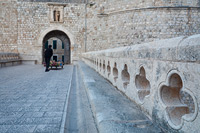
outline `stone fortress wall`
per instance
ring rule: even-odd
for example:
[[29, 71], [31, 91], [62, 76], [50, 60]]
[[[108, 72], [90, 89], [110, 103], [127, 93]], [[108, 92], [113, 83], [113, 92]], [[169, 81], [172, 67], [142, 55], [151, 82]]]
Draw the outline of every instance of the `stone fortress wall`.
[[26, 2], [51, 2], [64, 3], [84, 3], [87, 1], [85, 0], [17, 0], [19, 1], [23, 2], [21, 1]]
[[[18, 20], [19, 18], [18, 25], [18, 46], [19, 52], [21, 55], [22, 59], [29, 59], [31, 58], [36, 59], [40, 58], [40, 63], [41, 61], [42, 45], [38, 40], [44, 30], [53, 28], [57, 31], [57, 27], [61, 27], [61, 31], [65, 31], [66, 30], [73, 35], [73, 38], [70, 38], [71, 43], [72, 56], [76, 56], [77, 53], [81, 53], [83, 50], [80, 48], [84, 47], [84, 33], [85, 23], [84, 25], [85, 17], [85, 5], [81, 4], [80, 5], [74, 4], [66, 4], [63, 10], [64, 10], [63, 23], [51, 22], [50, 21], [49, 15], [50, 9], [47, 3], [37, 2], [18, 2]], [[73, 49], [74, 45], [75, 44], [77, 45], [77, 49]], [[74, 42], [71, 41], [74, 40]]]
[[104, 2], [96, 0], [93, 6], [88, 5], [88, 14], [87, 24], [88, 30], [87, 50], [90, 51], [111, 48], [122, 46], [126, 46], [143, 43], [144, 42], [151, 42], [153, 41], [181, 36], [186, 36], [200, 33], [199, 26], [200, 28], [200, 18], [199, 1], [195, 0], [177, 0], [173, 1], [157, 0], [145, 0], [147, 1], [137, 0], [132, 1], [114, 0], [106, 1]]
[[87, 32], [88, 36], [87, 41], [87, 53], [83, 54], [83, 60], [103, 76], [107, 79], [123, 93], [140, 107], [144, 112], [167, 132], [200, 132], [198, 126], [200, 121], [199, 112], [199, 104], [200, 100], [198, 94], [200, 94], [199, 89], [200, 84], [198, 79], [200, 74], [199, 66], [200, 60], [199, 52], [200, 44], [198, 43], [200, 40], [200, 21], [199, 17], [200, 15], [199, 0], [179, 0], [171, 1], [161, 0], [133, 1], [113, 0], [105, 1], [95, 0], [87, 7]]
[[[50, 5], [44, 0], [28, 0], [24, 1], [20, 0], [5, 0], [0, 2], [2, 12], [0, 12], [1, 34], [2, 38], [0, 41], [1, 51], [8, 52], [19, 52], [21, 58], [25, 60], [30, 59], [37, 60], [41, 64], [42, 52], [42, 45], [38, 41], [45, 30], [51, 29], [63, 29], [72, 35], [71, 41], [74, 43], [71, 45], [72, 57], [79, 57], [82, 52], [99, 50], [123, 46], [128, 46], [141, 43], [181, 36], [186, 36], [200, 33], [199, 29], [200, 25], [199, 0], [178, 0], [174, 1], [156, 0], [149, 0], [145, 1], [139, 0], [130, 1], [116, 0], [105, 1], [99, 0], [90, 0], [85, 11], [85, 1], [56, 0], [52, 3], [64, 4], [64, 18], [63, 23], [52, 23], [49, 16], [50, 12]], [[86, 14], [87, 19], [84, 18]]]
[[19, 52], [21, 60], [36, 60], [40, 63], [42, 63], [42, 40], [45, 35], [52, 30], [60, 30], [68, 34], [69, 38], [71, 42], [71, 46], [72, 56], [76, 57], [84, 51], [84, 46], [85, 18], [85, 4], [79, 3], [80, 4], [74, 3], [51, 3], [54, 5], [63, 6], [63, 22], [51, 22], [50, 17], [50, 5], [45, 2], [28, 2], [13, 0], [6, 0], [4, 1], [0, 1], [0, 25], [1, 23], [0, 32], [0, 43], [1, 49], [0, 47], [0, 52]]
[[18, 37], [17, 22], [18, 18], [17, 17], [17, 3], [14, 1], [7, 1], [1, 2], [0, 0], [0, 52], [12, 52], [16, 53], [18, 52], [17, 41]]

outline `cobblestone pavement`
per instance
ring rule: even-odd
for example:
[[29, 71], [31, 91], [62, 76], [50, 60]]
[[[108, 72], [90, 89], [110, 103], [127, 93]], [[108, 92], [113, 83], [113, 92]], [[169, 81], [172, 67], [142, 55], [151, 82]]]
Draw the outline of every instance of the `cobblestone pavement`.
[[60, 128], [67, 94], [71, 80], [72, 75], [73, 71], [73, 65], [68, 65], [64, 66], [64, 69], [58, 70], [52, 70], [46, 73], [44, 71], [44, 67], [40, 65], [19, 65], [21, 66], [8, 67], [0, 69], [0, 133], [14, 133], [47, 132], [51, 132], [59, 133]]

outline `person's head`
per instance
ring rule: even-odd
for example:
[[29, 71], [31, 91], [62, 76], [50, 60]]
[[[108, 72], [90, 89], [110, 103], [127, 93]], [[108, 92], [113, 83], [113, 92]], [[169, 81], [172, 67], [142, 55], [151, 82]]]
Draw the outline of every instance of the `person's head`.
[[53, 45], [49, 45], [49, 48], [53, 47], [51, 46]]

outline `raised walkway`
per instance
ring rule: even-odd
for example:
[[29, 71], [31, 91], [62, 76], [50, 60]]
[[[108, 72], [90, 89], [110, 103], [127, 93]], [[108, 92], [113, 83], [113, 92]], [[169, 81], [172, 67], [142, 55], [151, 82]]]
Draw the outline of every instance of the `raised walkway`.
[[100, 133], [162, 133], [161, 129], [154, 124], [139, 110], [135, 104], [124, 96], [114, 87], [105, 79], [92, 69], [84, 63], [83, 62], [79, 62], [79, 67], [81, 70], [83, 79], [88, 95], [91, 105], [92, 109], [97, 125], [98, 129]]

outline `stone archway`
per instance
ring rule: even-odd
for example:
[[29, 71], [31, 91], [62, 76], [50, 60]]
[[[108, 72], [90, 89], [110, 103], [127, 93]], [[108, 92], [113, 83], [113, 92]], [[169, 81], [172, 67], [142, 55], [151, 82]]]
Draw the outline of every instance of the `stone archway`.
[[[61, 40], [63, 41], [67, 41], [65, 43], [65, 48], [67, 48], [66, 46], [69, 46], [68, 47], [69, 55], [68, 53], [69, 59], [67, 63], [68, 64], [72, 62], [73, 56], [73, 52], [72, 50], [75, 43], [74, 42], [74, 36], [67, 30], [62, 26], [52, 26], [47, 29], [41, 32], [41, 33], [38, 39], [38, 47], [42, 48], [41, 49], [41, 55], [39, 59], [39, 62], [43, 63], [44, 45], [46, 39], [47, 41], [47, 38], [56, 37]], [[67, 52], [66, 55], [67, 57]]]
[[64, 63], [66, 64], [70, 64], [71, 60], [71, 53], [70, 46], [71, 48], [70, 42], [71, 44], [69, 37], [63, 32], [58, 30], [54, 30], [52, 31], [51, 31], [45, 35], [45, 37], [43, 39], [43, 62], [44, 60], [44, 54], [45, 44], [49, 39], [54, 37], [60, 39], [64, 45]]

